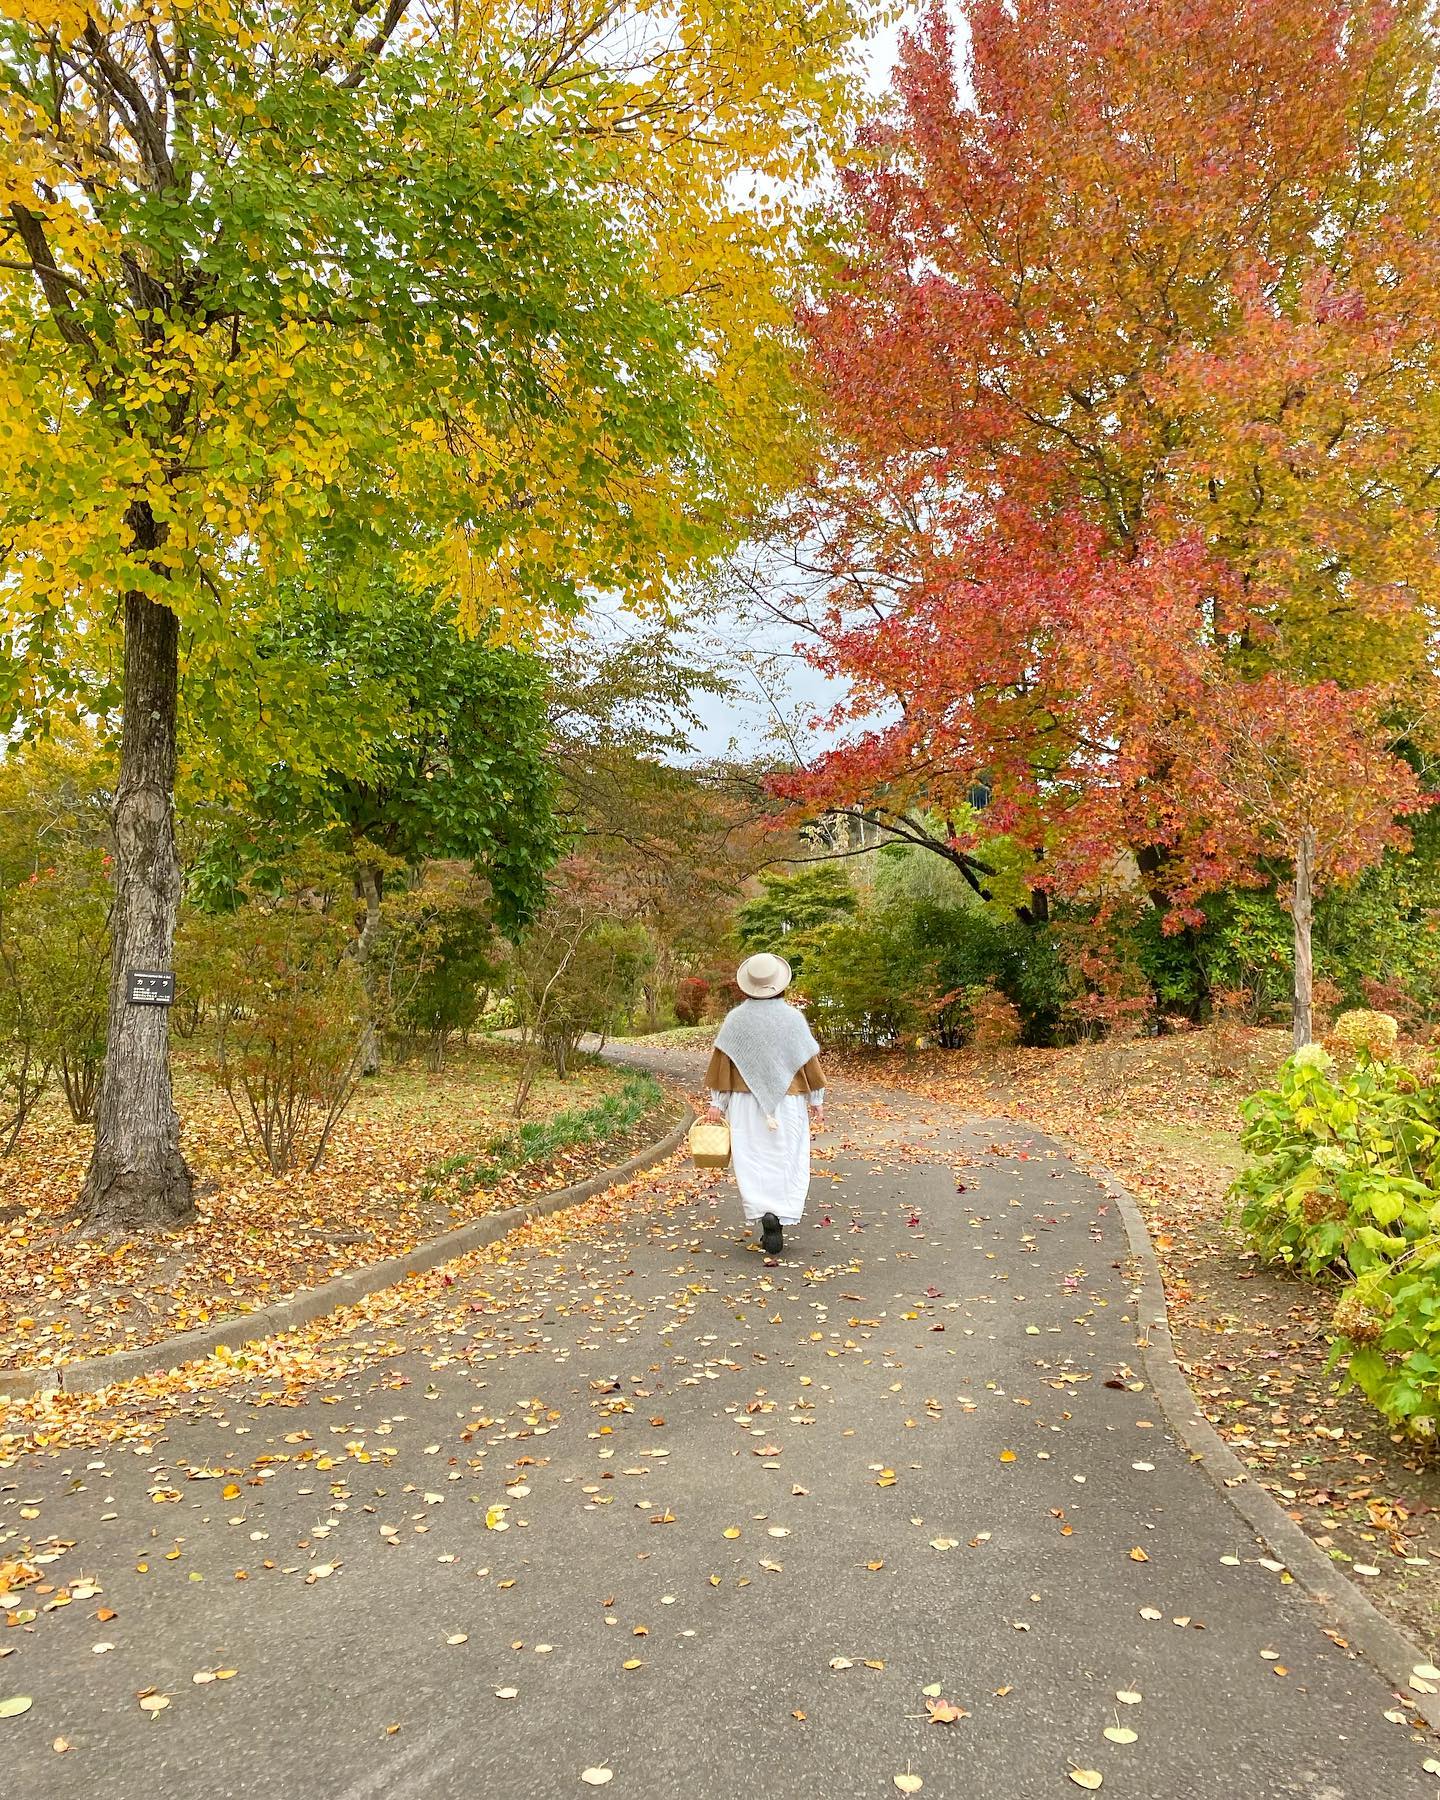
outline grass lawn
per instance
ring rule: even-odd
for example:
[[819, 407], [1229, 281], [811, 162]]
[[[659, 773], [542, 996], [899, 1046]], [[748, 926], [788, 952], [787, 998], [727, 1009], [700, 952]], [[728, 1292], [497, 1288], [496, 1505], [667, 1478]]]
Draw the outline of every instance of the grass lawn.
[[[0, 1392], [5, 1372], [146, 1343], [276, 1299], [351, 1268], [402, 1252], [465, 1220], [515, 1203], [526, 1193], [565, 1185], [618, 1161], [661, 1134], [677, 1110], [673, 1101], [647, 1090], [639, 1104], [621, 1103], [630, 1076], [601, 1064], [584, 1064], [563, 1083], [547, 1075], [537, 1081], [527, 1110], [525, 1140], [517, 1143], [512, 1117], [516, 1051], [488, 1043], [454, 1055], [440, 1074], [416, 1065], [392, 1067], [359, 1086], [317, 1172], [274, 1176], [249, 1157], [228, 1099], [204, 1072], [202, 1055], [182, 1045], [175, 1062], [183, 1148], [196, 1176], [197, 1218], [181, 1231], [112, 1242], [81, 1239], [67, 1222], [90, 1153], [91, 1129], [73, 1124], [58, 1093], [46, 1098], [11, 1157], [0, 1159]], [[559, 1115], [579, 1113], [578, 1119], [552, 1130]]]

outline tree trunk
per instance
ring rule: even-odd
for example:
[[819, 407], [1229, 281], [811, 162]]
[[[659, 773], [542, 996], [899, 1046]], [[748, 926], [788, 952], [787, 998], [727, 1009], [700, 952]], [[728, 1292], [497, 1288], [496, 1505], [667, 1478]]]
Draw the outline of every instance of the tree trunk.
[[[96, 1108], [95, 1146], [76, 1215], [85, 1229], [128, 1231], [176, 1226], [193, 1217], [192, 1176], [181, 1152], [168, 1058], [168, 1007], [127, 1003], [127, 971], [170, 971], [181, 884], [173, 821], [177, 714], [179, 625], [174, 612], [134, 591], [125, 597], [123, 716], [120, 768], [113, 813], [116, 882], [112, 924], [112, 958], [106, 1052]], [[147, 507], [137, 504], [129, 517], [138, 550], [158, 548], [159, 534]]]
[[380, 1037], [376, 1022], [378, 1009], [373, 954], [381, 923], [382, 879], [379, 869], [364, 866], [357, 877], [357, 885], [365, 902], [365, 920], [359, 936], [358, 954], [362, 975], [369, 998], [369, 1016], [365, 1024], [360, 1056], [361, 1073], [367, 1077], [377, 1076], [381, 1068]]
[[1313, 882], [1316, 836], [1312, 827], [1302, 828], [1297, 846], [1294, 888], [1290, 908], [1294, 929], [1294, 986], [1293, 1033], [1294, 1049], [1299, 1050], [1312, 1041], [1313, 1029], [1312, 995], [1313, 988], [1312, 933], [1313, 909]]

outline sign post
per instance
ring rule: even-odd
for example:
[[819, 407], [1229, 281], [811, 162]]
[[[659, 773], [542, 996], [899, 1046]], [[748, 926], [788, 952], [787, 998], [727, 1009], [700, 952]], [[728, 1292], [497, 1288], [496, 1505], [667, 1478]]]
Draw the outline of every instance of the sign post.
[[126, 996], [128, 1005], [169, 1006], [173, 1004], [175, 996], [175, 976], [172, 972], [152, 971], [127, 971], [127, 983]]

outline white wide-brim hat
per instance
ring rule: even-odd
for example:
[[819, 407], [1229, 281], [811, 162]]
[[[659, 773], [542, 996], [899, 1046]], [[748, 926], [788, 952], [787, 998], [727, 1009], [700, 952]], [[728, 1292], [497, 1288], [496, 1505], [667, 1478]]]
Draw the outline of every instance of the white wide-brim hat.
[[762, 999], [779, 996], [790, 983], [792, 976], [791, 967], [785, 959], [765, 952], [748, 957], [737, 970], [736, 981], [741, 991], [750, 997]]

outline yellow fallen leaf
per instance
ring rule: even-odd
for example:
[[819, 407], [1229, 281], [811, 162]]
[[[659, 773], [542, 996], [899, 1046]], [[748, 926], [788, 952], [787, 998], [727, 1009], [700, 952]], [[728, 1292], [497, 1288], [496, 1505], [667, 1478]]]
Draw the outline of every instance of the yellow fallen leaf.
[[468, 1634], [463, 1632], [448, 1634], [446, 1641], [448, 1645], [453, 1646], [464, 1645], [468, 1640]]
[[170, 1703], [169, 1697], [162, 1694], [148, 1694], [140, 1698], [139, 1703], [141, 1709], [153, 1715], [168, 1707]]
[[613, 1778], [613, 1770], [607, 1767], [600, 1766], [585, 1769], [581, 1774], [581, 1781], [593, 1786], [602, 1786], [608, 1784]]
[[1012, 1450], [1006, 1449], [999, 1453], [999, 1460], [1003, 1463], [1010, 1463], [1016, 1461], [1016, 1453]]
[[33, 1704], [32, 1696], [19, 1695], [0, 1700], [0, 1720], [19, 1716], [29, 1710]]
[[222, 1497], [228, 1500], [232, 1500], [239, 1497], [241, 1491], [239, 1485], [233, 1482], [225, 1485], [222, 1491]]
[[633, 1658], [626, 1661], [622, 1664], [622, 1668], [626, 1670], [632, 1670], [640, 1668], [643, 1664], [643, 1659]]
[[1130, 1560], [1140, 1563], [1148, 1562], [1150, 1560], [1147, 1554], [1143, 1548], [1136, 1546], [1130, 1550], [1129, 1555]]
[[63, 1754], [67, 1752], [71, 1749], [71, 1744], [65, 1737], [59, 1736], [54, 1739], [52, 1743], [52, 1750], [58, 1754]]
[[1135, 1705], [1141, 1703], [1142, 1696], [1139, 1692], [1131, 1690], [1122, 1690], [1116, 1692], [1116, 1699], [1125, 1705]]
[[903, 1794], [911, 1795], [920, 1792], [924, 1785], [923, 1780], [919, 1775], [908, 1773], [898, 1774], [893, 1777], [893, 1785]]
[[732, 1526], [732, 1527], [725, 1528], [722, 1535], [727, 1539], [738, 1539], [741, 1535], [740, 1528]]
[[1109, 1726], [1104, 1728], [1103, 1735], [1108, 1740], [1117, 1744], [1126, 1745], [1136, 1742], [1138, 1733], [1128, 1728], [1120, 1726]]
[[1098, 1790], [1103, 1785], [1103, 1776], [1099, 1771], [1084, 1769], [1072, 1769], [1069, 1773], [1069, 1777], [1073, 1783], [1088, 1791]]

